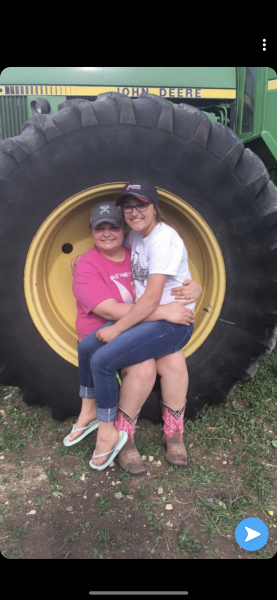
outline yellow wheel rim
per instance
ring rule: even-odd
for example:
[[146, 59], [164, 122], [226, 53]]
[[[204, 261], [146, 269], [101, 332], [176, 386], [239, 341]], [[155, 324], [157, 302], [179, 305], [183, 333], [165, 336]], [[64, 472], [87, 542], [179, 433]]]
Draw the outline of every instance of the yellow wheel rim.
[[[26, 260], [24, 278], [24, 289], [26, 301], [32, 320], [43, 338], [55, 352], [77, 367], [77, 337], [75, 329], [76, 309], [76, 301], [72, 292], [71, 258], [87, 251], [93, 246], [89, 224], [91, 208], [103, 198], [114, 201], [119, 195], [126, 182], [106, 184], [87, 189], [69, 198], [50, 214], [38, 230], [30, 246]], [[157, 188], [160, 200], [160, 208], [176, 228], [184, 240], [190, 259], [189, 264], [192, 278], [201, 283], [203, 290], [202, 296], [196, 305], [194, 334], [184, 350], [187, 358], [201, 346], [212, 330], [219, 316], [225, 295], [226, 277], [223, 257], [218, 243], [211, 229], [198, 212], [181, 199], [165, 190]]]

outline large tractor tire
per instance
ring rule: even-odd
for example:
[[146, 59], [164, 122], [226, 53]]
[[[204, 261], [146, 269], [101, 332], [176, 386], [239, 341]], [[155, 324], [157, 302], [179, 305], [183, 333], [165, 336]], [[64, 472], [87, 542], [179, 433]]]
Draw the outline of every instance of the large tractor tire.
[[[1, 277], [0, 282], [1, 309], [0, 382], [21, 387], [26, 404], [43, 404], [51, 407], [53, 417], [62, 420], [79, 412], [77, 356], [77, 340], [75, 330], [76, 305], [71, 289], [70, 259], [91, 248], [89, 217], [92, 206], [101, 199], [116, 199], [126, 181], [138, 177], [147, 178], [157, 187], [162, 210], [179, 231], [188, 249], [192, 277], [201, 282], [204, 292], [197, 305], [194, 334], [185, 350], [190, 379], [186, 416], [193, 419], [206, 405], [226, 402], [238, 380], [247, 381], [254, 376], [261, 355], [270, 353], [275, 344], [274, 333], [277, 319], [276, 270], [277, 226], [277, 191], [260, 159], [244, 146], [231, 129], [211, 122], [201, 111], [185, 104], [175, 107], [166, 100], [145, 94], [134, 100], [118, 94], [101, 94], [96, 101], [72, 100], [61, 105], [57, 114], [37, 116], [27, 121], [20, 136], [4, 141], [0, 146]], [[160, 389], [158, 378], [154, 388], [140, 415], [157, 422], [160, 418]]]

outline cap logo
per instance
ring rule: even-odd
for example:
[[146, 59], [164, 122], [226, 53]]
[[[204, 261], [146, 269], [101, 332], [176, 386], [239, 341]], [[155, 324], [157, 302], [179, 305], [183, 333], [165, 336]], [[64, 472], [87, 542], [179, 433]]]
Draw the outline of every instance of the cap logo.
[[141, 189], [141, 185], [133, 185], [129, 184], [126, 189], [127, 192], [129, 189]]
[[110, 214], [109, 207], [108, 205], [102, 205], [104, 206], [100, 206], [101, 212], [100, 210], [100, 214], [105, 213], [103, 212], [108, 212], [106, 213]]

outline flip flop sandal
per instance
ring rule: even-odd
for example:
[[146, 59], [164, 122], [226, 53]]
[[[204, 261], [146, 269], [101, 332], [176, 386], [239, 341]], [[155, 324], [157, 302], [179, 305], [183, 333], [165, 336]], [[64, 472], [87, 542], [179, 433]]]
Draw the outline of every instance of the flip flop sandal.
[[102, 470], [106, 468], [112, 461], [127, 441], [128, 439], [128, 434], [124, 431], [120, 431], [119, 434], [119, 438], [117, 442], [112, 449], [112, 450], [106, 453], [99, 455], [95, 455], [95, 449], [93, 454], [93, 458], [99, 458], [110, 454], [109, 458], [101, 465], [99, 466], [93, 464], [92, 461], [89, 461], [89, 464], [92, 469], [98, 470]]
[[[74, 430], [75, 425], [73, 425], [72, 431], [64, 438], [63, 443], [66, 446], [70, 446], [75, 444], [82, 440], [84, 437], [99, 427], [99, 422], [97, 419], [92, 421], [85, 427]], [[77, 438], [72, 441], [69, 439], [71, 434], [76, 432], [79, 431], [83, 431], [83, 434], [79, 435]]]

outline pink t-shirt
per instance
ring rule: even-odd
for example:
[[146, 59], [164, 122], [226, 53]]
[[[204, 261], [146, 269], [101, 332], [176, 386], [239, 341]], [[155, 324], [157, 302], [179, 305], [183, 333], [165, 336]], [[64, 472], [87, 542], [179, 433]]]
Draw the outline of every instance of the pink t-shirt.
[[78, 339], [81, 339], [98, 328], [103, 324], [107, 322], [107, 320], [91, 312], [97, 305], [106, 300], [111, 298], [121, 303], [130, 303], [134, 301], [134, 293], [132, 283], [133, 282], [131, 268], [131, 250], [124, 246], [125, 252], [125, 257], [124, 261], [118, 262], [113, 261], [103, 256], [97, 247], [95, 247], [84, 254], [78, 262], [74, 270], [73, 293], [77, 300], [77, 311], [76, 328]]

